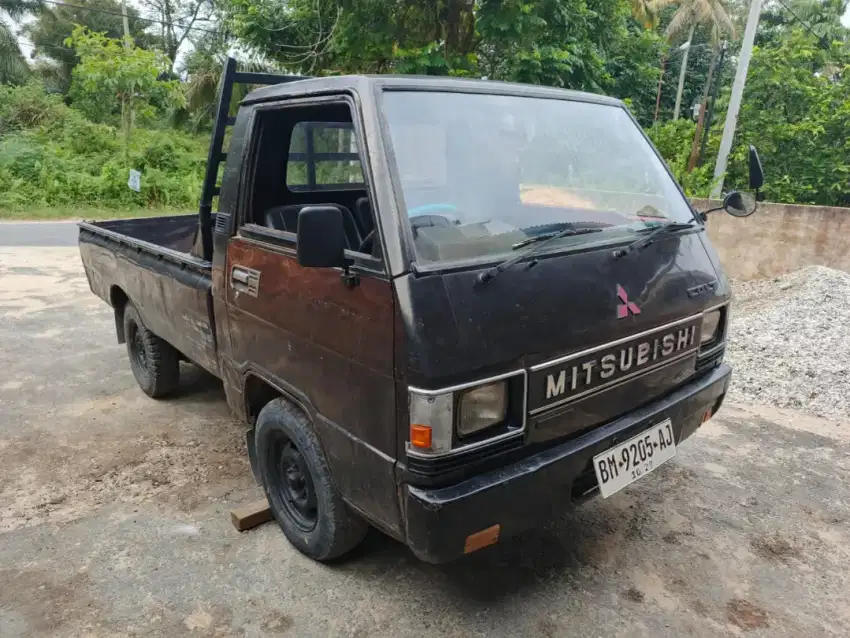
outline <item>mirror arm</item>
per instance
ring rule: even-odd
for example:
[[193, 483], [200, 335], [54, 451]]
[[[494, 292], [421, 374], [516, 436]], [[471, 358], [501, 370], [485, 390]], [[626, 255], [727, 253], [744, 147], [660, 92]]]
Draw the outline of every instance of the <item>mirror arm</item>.
[[707, 221], [707, 215], [710, 213], [716, 212], [721, 210], [725, 210], [723, 206], [719, 207], [716, 207], [700, 213], [699, 214], [703, 221], [703, 222]]
[[360, 281], [359, 275], [350, 271], [350, 267], [353, 262], [350, 260], [346, 259], [343, 265], [343, 271], [341, 275], [341, 280], [345, 287], [349, 289], [352, 289], [359, 285]]

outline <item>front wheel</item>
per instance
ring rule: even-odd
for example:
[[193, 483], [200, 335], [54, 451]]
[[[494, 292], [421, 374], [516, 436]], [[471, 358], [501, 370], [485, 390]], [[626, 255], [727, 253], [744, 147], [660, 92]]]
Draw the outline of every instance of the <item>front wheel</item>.
[[323, 452], [309, 422], [302, 413], [283, 400], [279, 398], [266, 405], [258, 416], [254, 440], [257, 463], [271, 511], [288, 540], [302, 553], [318, 561], [326, 561], [342, 556], [355, 548], [363, 539], [367, 530], [367, 524], [346, 506], [334, 483]]

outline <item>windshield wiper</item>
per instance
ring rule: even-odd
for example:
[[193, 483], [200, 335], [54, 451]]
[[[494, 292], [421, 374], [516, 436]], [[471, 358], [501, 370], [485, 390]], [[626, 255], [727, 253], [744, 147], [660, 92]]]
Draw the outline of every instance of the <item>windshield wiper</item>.
[[478, 281], [485, 284], [491, 281], [500, 274], [517, 263], [541, 250], [551, 243], [559, 239], [564, 237], [581, 235], [590, 233], [601, 232], [603, 228], [583, 228], [579, 229], [571, 228], [567, 228], [562, 230], [538, 235], [528, 238], [517, 243], [512, 246], [512, 250], [517, 250], [526, 246], [533, 245], [529, 249], [515, 256], [508, 259], [494, 267], [489, 268], [478, 275]]
[[[652, 229], [647, 235], [641, 237], [622, 249], [619, 249], [614, 252], [614, 258], [617, 259], [621, 258], [636, 250], [640, 250], [654, 242], [659, 236], [673, 232], [695, 228], [696, 224], [689, 222], [669, 222]], [[649, 228], [638, 231], [639, 232], [645, 231]]]

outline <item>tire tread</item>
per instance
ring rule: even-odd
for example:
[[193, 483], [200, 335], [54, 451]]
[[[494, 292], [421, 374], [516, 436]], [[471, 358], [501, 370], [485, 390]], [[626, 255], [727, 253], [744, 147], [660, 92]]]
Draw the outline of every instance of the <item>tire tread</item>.
[[[179, 353], [168, 343], [150, 331], [145, 327], [137, 310], [132, 302], [128, 302], [124, 310], [124, 328], [127, 339], [127, 347], [133, 373], [142, 390], [152, 398], [164, 398], [175, 394], [179, 386]], [[134, 361], [132, 340], [128, 337], [131, 333], [129, 329], [132, 323], [136, 324], [138, 330], [141, 330], [146, 352], [147, 366], [145, 370], [140, 370]]]
[[[283, 532], [298, 550], [318, 561], [328, 561], [343, 556], [355, 548], [364, 538], [368, 529], [367, 523], [350, 510], [343, 500], [334, 482], [322, 448], [310, 422], [300, 409], [284, 399], [274, 399], [261, 410], [257, 420], [257, 430], [254, 437], [258, 463], [267, 497], [273, 513]], [[279, 428], [288, 436], [308, 462], [319, 502], [319, 519], [315, 529], [306, 534], [288, 521], [287, 513], [278, 511], [269, 493], [264, 465], [265, 459], [262, 448], [264, 435], [269, 428]]]

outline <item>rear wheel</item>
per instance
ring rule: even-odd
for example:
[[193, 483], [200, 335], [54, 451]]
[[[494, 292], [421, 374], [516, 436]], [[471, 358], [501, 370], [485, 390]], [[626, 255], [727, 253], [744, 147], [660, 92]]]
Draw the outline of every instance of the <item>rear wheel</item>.
[[179, 386], [179, 353], [169, 344], [146, 329], [136, 308], [129, 301], [124, 310], [124, 333], [132, 371], [141, 389], [152, 398], [161, 398], [174, 394]]
[[280, 527], [288, 539], [299, 551], [316, 560], [323, 561], [339, 557], [355, 548], [363, 539], [367, 530], [367, 524], [346, 506], [334, 483], [323, 452], [309, 422], [301, 412], [283, 400], [277, 399], [266, 405], [258, 416], [254, 440], [258, 467], [270, 507]]

